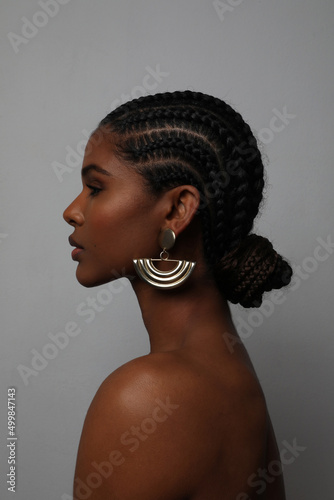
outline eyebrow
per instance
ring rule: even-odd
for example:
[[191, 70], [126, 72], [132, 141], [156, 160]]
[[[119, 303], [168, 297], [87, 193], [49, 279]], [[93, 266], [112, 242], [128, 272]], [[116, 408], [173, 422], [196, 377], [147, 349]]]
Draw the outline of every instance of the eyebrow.
[[90, 164], [82, 168], [81, 174], [83, 178], [87, 176], [90, 171], [95, 171], [99, 173], [110, 177], [111, 175], [111, 173], [95, 164]]

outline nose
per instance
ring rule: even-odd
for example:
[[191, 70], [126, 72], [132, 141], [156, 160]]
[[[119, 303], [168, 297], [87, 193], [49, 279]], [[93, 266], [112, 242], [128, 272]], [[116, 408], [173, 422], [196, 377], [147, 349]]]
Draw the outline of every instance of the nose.
[[78, 226], [82, 225], [84, 221], [84, 217], [81, 208], [80, 210], [79, 199], [79, 195], [65, 210], [63, 214], [64, 219], [69, 225], [74, 226]]

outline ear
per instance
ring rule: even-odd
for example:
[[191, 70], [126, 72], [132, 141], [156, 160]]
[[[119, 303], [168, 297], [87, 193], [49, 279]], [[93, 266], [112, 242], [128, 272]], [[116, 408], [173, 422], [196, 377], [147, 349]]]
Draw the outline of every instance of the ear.
[[200, 195], [197, 189], [191, 185], [183, 185], [169, 190], [166, 194], [168, 197], [168, 205], [169, 209], [165, 220], [166, 226], [173, 230], [176, 236], [186, 229], [194, 217], [200, 204]]

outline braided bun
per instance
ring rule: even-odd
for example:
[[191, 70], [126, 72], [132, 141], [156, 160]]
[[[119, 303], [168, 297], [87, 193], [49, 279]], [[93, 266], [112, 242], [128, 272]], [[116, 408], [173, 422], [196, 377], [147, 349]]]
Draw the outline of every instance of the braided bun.
[[244, 239], [239, 246], [222, 258], [220, 262], [214, 268], [215, 276], [218, 286], [227, 299], [234, 304], [239, 303], [244, 307], [259, 307], [262, 302], [262, 296], [265, 291], [282, 288], [290, 282], [292, 274], [292, 270], [290, 266], [273, 248], [272, 244], [268, 239], [258, 235], [251, 234]]

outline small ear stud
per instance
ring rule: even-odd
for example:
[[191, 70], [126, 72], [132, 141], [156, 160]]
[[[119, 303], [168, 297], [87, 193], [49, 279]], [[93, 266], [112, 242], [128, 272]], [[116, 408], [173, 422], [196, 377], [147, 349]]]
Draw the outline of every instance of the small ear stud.
[[176, 238], [175, 234], [173, 230], [169, 228], [166, 229], [160, 232], [159, 237], [159, 244], [161, 248], [165, 251], [170, 249], [174, 246], [176, 239]]

